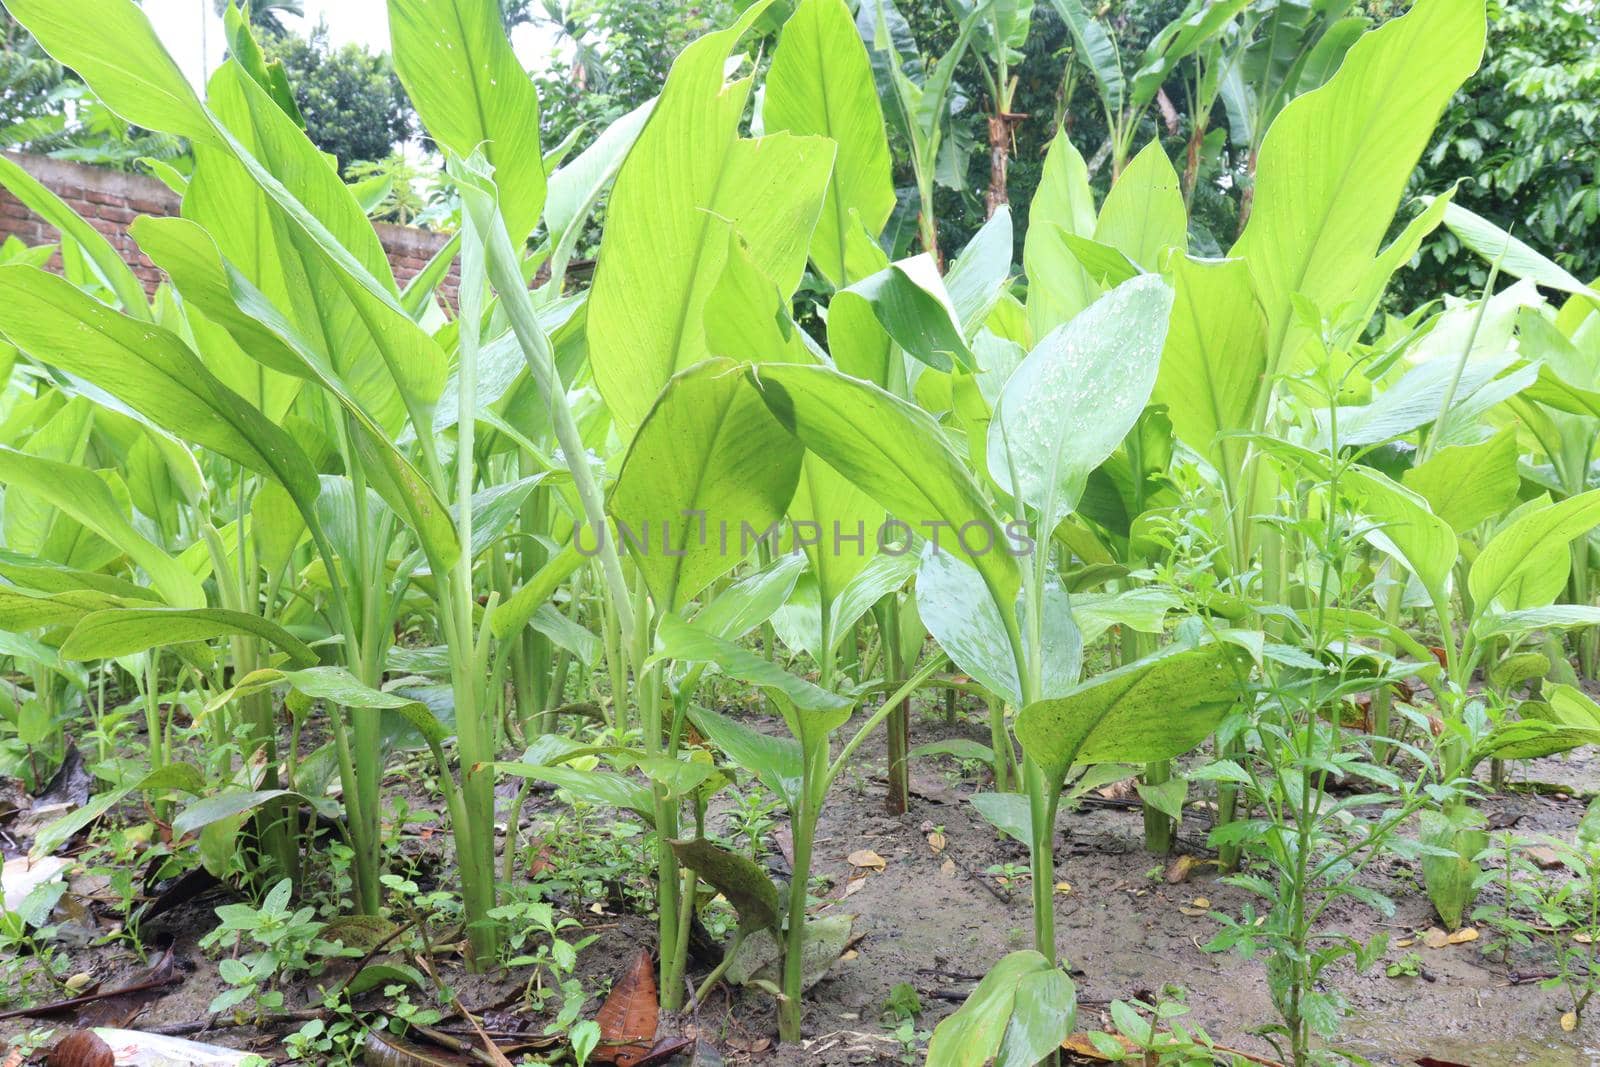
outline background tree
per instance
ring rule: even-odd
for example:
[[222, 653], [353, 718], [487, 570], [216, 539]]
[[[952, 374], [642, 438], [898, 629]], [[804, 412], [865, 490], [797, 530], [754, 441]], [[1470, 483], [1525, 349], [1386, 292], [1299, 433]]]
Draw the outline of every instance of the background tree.
[[413, 112], [386, 55], [375, 54], [353, 43], [334, 50], [329, 43], [326, 24], [316, 27], [308, 37], [290, 32], [262, 44], [268, 58], [283, 61], [309, 136], [319, 148], [337, 158], [346, 176], [354, 163], [382, 160], [413, 134]]
[[[1461, 181], [1455, 200], [1544, 251], [1585, 281], [1600, 275], [1600, 11], [1594, 4], [1564, 0], [1490, 0], [1488, 45], [1483, 66], [1451, 103], [1415, 179], [1416, 192], [1437, 192]], [[1424, 247], [1418, 268], [1400, 277], [1395, 306], [1411, 306], [1444, 293], [1476, 292], [1486, 281], [1485, 265], [1442, 228]]]
[[[249, 21], [254, 31], [259, 37], [271, 39], [279, 38], [290, 32], [282, 21], [284, 15], [304, 17], [303, 0], [253, 0], [249, 5]], [[215, 11], [220, 18], [233, 0], [214, 0]]]

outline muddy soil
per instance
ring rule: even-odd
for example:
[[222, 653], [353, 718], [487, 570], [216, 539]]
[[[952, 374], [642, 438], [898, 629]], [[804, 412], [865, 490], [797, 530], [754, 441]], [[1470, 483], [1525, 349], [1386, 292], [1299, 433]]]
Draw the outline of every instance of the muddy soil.
[[[988, 967], [1008, 952], [1029, 946], [1031, 925], [1026, 849], [996, 833], [966, 799], [988, 785], [982, 772], [948, 757], [929, 757], [914, 765], [912, 807], [902, 817], [885, 814], [881, 734], [837, 784], [821, 822], [813, 873], [830, 881], [824, 909], [854, 915], [857, 943], [808, 996], [804, 1042], [776, 1048], [774, 1011], [761, 994], [719, 988], [673, 1027], [712, 1043], [728, 1063], [831, 1065], [916, 1062], [881, 1019], [884, 1002], [899, 982], [914, 986], [924, 1007], [917, 1029], [930, 1030], [956, 1007]], [[1079, 1029], [1105, 1028], [1107, 1002], [1183, 989], [1195, 1023], [1221, 1044], [1270, 1058], [1273, 1049], [1252, 1031], [1274, 1020], [1261, 962], [1202, 950], [1218, 928], [1205, 907], [1237, 915], [1250, 896], [1216, 880], [1214, 867], [1201, 863], [1178, 885], [1162, 877], [1166, 861], [1144, 852], [1137, 802], [1113, 794], [1062, 814], [1058, 823], [1056, 916], [1059, 943], [1071, 962], [1080, 1000]], [[1387, 919], [1353, 903], [1332, 913], [1329, 926], [1365, 938], [1381, 930], [1390, 934], [1389, 961], [1415, 951], [1424, 965], [1419, 977], [1386, 977], [1382, 964], [1363, 975], [1341, 967], [1335, 978], [1354, 1008], [1342, 1045], [1376, 1063], [1409, 1064], [1423, 1059], [1471, 1066], [1600, 1064], [1600, 1015], [1568, 1034], [1560, 1029], [1564, 995], [1512, 977], [1545, 969], [1537, 958], [1512, 958], [1509, 969], [1483, 955], [1480, 941], [1433, 949], [1392, 944], [1436, 924], [1413, 864], [1386, 858], [1363, 876], [1398, 903]], [[265, 1028], [231, 1027], [205, 1011], [221, 982], [197, 942], [215, 922], [213, 908], [237, 896], [215, 887], [147, 925], [145, 943], [169, 942], [178, 980], [157, 990], [47, 1019], [0, 1020], [0, 1040], [37, 1025], [109, 1025], [179, 1032], [192, 1039], [280, 1056], [282, 1036], [317, 1008], [313, 988], [289, 989], [285, 1011]], [[570, 909], [596, 941], [580, 955], [579, 977], [598, 993], [655, 937], [651, 919], [625, 911], [625, 896]], [[473, 1012], [492, 1010], [502, 1029], [541, 1029], [522, 1008], [527, 972], [473, 977], [442, 957], [436, 968]], [[1506, 791], [1484, 804], [1492, 826], [1570, 836], [1585, 806], [1572, 795]], [[1575, 757], [1535, 761], [1515, 769], [1517, 779], [1558, 784], [1582, 795], [1600, 785], [1600, 760], [1589, 749]], [[123, 947], [69, 949], [73, 971], [88, 971], [107, 989], [140, 977], [145, 966]], [[948, 725], [931, 710], [914, 724], [915, 743], [960, 736], [986, 743], [988, 735], [976, 709]], [[1176, 852], [1207, 860], [1208, 811], [1194, 807], [1180, 827]], [[414, 844], [443, 880], [449, 869], [445, 833]], [[846, 857], [869, 848], [885, 860], [884, 870], [862, 874]], [[89, 920], [103, 931], [115, 920], [106, 903], [89, 900]], [[536, 794], [526, 813], [535, 824], [554, 808], [555, 798]], [[787, 874], [780, 841], [769, 835], [768, 866]], [[713, 834], [727, 826], [725, 810], [710, 820]], [[928, 841], [935, 828], [944, 836], [940, 850]]]

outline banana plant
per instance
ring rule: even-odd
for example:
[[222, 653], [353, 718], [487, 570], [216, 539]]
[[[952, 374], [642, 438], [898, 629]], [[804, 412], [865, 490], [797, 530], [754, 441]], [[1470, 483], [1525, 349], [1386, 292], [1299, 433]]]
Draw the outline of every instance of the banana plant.
[[1125, 64], [1114, 35], [1077, 0], [1050, 0], [1072, 36], [1076, 59], [1088, 69], [1103, 110], [1108, 132], [1105, 154], [1110, 158], [1113, 183], [1122, 175], [1145, 117], [1166, 80], [1174, 74], [1179, 64], [1222, 33], [1248, 4], [1250, 0], [1191, 0], [1179, 15], [1160, 30], [1132, 65]]

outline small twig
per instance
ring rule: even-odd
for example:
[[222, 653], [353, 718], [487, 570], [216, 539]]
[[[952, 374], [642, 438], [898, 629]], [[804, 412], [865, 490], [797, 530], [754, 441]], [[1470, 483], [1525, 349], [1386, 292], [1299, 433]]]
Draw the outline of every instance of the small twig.
[[413, 953], [412, 958], [428, 976], [437, 990], [447, 996], [454, 1007], [475, 1031], [484, 1045], [487, 1053], [487, 1062], [497, 1067], [515, 1067], [483, 1030], [478, 1020], [464, 1008], [453, 990], [441, 983], [424, 956]]

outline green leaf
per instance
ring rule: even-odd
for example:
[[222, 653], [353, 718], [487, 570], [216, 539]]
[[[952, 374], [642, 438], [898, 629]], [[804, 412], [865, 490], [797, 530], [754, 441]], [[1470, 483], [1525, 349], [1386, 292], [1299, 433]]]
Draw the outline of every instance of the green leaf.
[[[921, 620], [955, 665], [990, 691], [1016, 706], [1022, 703], [1021, 685], [1006, 625], [998, 606], [987, 596], [979, 574], [948, 551], [934, 552], [930, 548], [923, 556], [917, 573], [916, 600]], [[1067, 597], [1057, 582], [1051, 581], [1044, 590], [1041, 626], [1041, 696], [1059, 696], [1071, 690], [1082, 674], [1083, 642]], [[1012, 606], [1013, 614], [1020, 618], [1020, 595]]]
[[7, 0], [6, 9], [31, 33], [51, 56], [78, 73], [108, 107], [134, 125], [174, 133], [200, 142], [213, 139], [205, 112], [183, 72], [167, 53], [144, 12], [131, 0], [79, 0], [64, 4], [57, 0]]
[[36, 835], [29, 855], [36, 859], [52, 853], [81, 830], [113, 808], [132, 792], [155, 792], [180, 791], [197, 795], [206, 785], [206, 778], [197, 767], [186, 763], [174, 763], [152, 770], [133, 784], [101, 793], [86, 805], [47, 825]]
[[1066, 235], [1092, 239], [1096, 225], [1096, 210], [1085, 163], [1064, 130], [1058, 130], [1050, 145], [1030, 208], [1024, 240], [1023, 263], [1028, 280], [1027, 315], [1034, 338], [1040, 339], [1084, 309], [1099, 295], [1100, 288], [1081, 264], [1064, 239]]
[[266, 789], [223, 793], [199, 799], [186, 806], [173, 820], [172, 830], [175, 837], [181, 837], [191, 832], [200, 830], [213, 823], [249, 812], [270, 801], [285, 797], [295, 797], [301, 799], [299, 794], [287, 789]]
[[972, 795], [968, 799], [983, 817], [1000, 832], [1025, 845], [1030, 844], [1032, 839], [1031, 817], [1027, 795], [1016, 793], [985, 792]]
[[729, 29], [702, 36], [677, 57], [659, 100], [617, 176], [607, 209], [607, 222], [590, 299], [589, 342], [596, 383], [625, 438], [632, 435], [671, 376], [711, 355], [705, 338], [704, 303], [727, 263], [726, 223], [741, 236], [755, 266], [787, 297], [799, 283], [835, 151], [827, 139], [780, 133], [742, 140], [737, 132], [750, 88], [749, 79], [724, 83], [725, 62], [738, 41], [769, 4], [758, 0]]
[[0, 631], [19, 633], [50, 627], [71, 627], [88, 614], [119, 606], [125, 602], [120, 598], [93, 590], [69, 590], [52, 594], [38, 593], [10, 586], [0, 586]]
[[1461, 535], [1485, 520], [1502, 514], [1516, 504], [1520, 486], [1515, 429], [1507, 428], [1482, 444], [1457, 446], [1440, 450], [1424, 462], [1405, 471], [1402, 477], [1405, 486], [1425, 497], [1434, 513], [1449, 523]]
[[858, 279], [852, 273], [847, 235], [858, 225], [876, 237], [896, 204], [882, 111], [865, 48], [845, 0], [802, 0], [785, 24], [766, 79], [762, 111], [764, 130], [828, 137], [838, 145], [838, 151], [808, 253], [818, 272], [838, 289]]
[[1042, 340], [1008, 379], [989, 430], [987, 448], [991, 480], [1039, 511], [1041, 532], [1052, 531], [1059, 520], [1076, 507], [1089, 474], [1119, 446], [1145, 406], [1154, 387], [1173, 299], [1172, 291], [1158, 276], [1146, 275], [1120, 285]]
[[1200, 260], [1181, 256], [1173, 261], [1175, 301], [1153, 399], [1166, 407], [1177, 437], [1211, 462], [1218, 471], [1237, 479], [1243, 463], [1245, 443], [1224, 436], [1251, 427], [1260, 392], [1266, 387], [1266, 321], [1256, 297], [1247, 264], [1241, 260]]
[[1444, 208], [1443, 223], [1465, 246], [1490, 263], [1496, 263], [1501, 272], [1510, 276], [1529, 280], [1540, 286], [1566, 292], [1600, 299], [1600, 294], [1549, 258], [1495, 224], [1457, 203], [1451, 202]]
[[775, 663], [732, 642], [721, 639], [672, 614], [662, 615], [658, 624], [657, 639], [660, 650], [655, 658], [677, 660], [683, 662], [714, 664], [731, 677], [758, 686], [785, 699], [802, 711], [815, 715], [826, 731], [831, 730], [848, 718], [854, 704], [848, 698], [826, 690], [789, 673]]
[[0, 446], [0, 484], [11, 490], [20, 488], [43, 499], [120, 550], [149, 575], [152, 583], [168, 604], [177, 607], [204, 607], [207, 598], [198, 580], [183, 565], [137, 531], [105, 482], [89, 469], [32, 456]]
[[60, 232], [63, 238], [76, 243], [99, 280], [117, 299], [128, 315], [147, 321], [151, 318], [144, 288], [118, 251], [107, 238], [74, 211], [59, 197], [8, 156], [0, 156], [0, 183], [22, 204]]
[[112, 311], [60, 278], [29, 267], [0, 266], [0, 329], [19, 347], [44, 362], [91, 381], [174, 434], [258, 472], [277, 478], [299, 501], [309, 504], [318, 493], [315, 469], [291, 437], [213, 376], [179, 337], [158, 326]]
[[158, 647], [236, 636], [257, 638], [288, 654], [291, 662], [304, 668], [318, 664], [318, 654], [273, 621], [248, 613], [216, 608], [187, 609], [173, 608], [116, 608], [94, 612], [78, 622], [61, 646], [62, 658], [76, 660], [110, 659]]
[[734, 853], [703, 838], [669, 841], [680, 865], [693, 871], [725, 897], [737, 912], [741, 928], [750, 931], [758, 929], [778, 929], [784, 912], [778, 890], [763, 868], [748, 858]]
[[978, 1067], [991, 1062], [997, 1067], [1031, 1067], [1060, 1046], [1072, 1030], [1076, 1014], [1075, 990], [1069, 977], [1036, 950], [1023, 950], [1011, 953], [994, 965], [957, 1011], [938, 1025], [929, 1041], [927, 1067]]
[[[835, 295], [830, 311], [858, 300], [871, 314], [882, 331], [907, 353], [936, 370], [948, 371], [959, 365], [969, 370], [976, 364], [964, 338], [953, 305], [930, 255], [922, 254], [888, 266]], [[853, 363], [849, 353], [838, 354], [846, 367]]]
[[503, 214], [512, 244], [520, 247], [539, 220], [546, 193], [546, 178], [540, 143], [540, 109], [537, 91], [516, 56], [502, 26], [498, 5], [490, 0], [388, 0], [389, 22], [395, 69], [428, 133], [441, 145], [463, 159], [480, 149], [494, 169], [496, 183], [502, 191]]
[[569, 766], [538, 766], [517, 762], [497, 762], [493, 765], [496, 772], [547, 782], [567, 792], [576, 799], [591, 805], [629, 811], [637, 815], [648, 825], [654, 826], [655, 810], [654, 799], [650, 790], [639, 783], [617, 774], [594, 770], [583, 771]]
[[1253, 207], [1246, 229], [1230, 254], [1247, 260], [1268, 321], [1269, 372], [1284, 370], [1310, 335], [1293, 310], [1296, 294], [1329, 315], [1357, 295], [1404, 194], [1405, 188], [1446, 104], [1480, 62], [1486, 33], [1483, 3], [1478, 0], [1420, 0], [1404, 15], [1363, 36], [1346, 54], [1336, 74], [1320, 88], [1299, 97], [1285, 107], [1267, 132], [1258, 156]]
[[925, 412], [872, 385], [824, 367], [765, 365], [750, 371], [766, 402], [784, 425], [829, 466], [873, 498], [895, 518], [925, 536], [942, 529], [959, 533], [965, 528], [976, 554], [947, 533], [940, 544], [974, 564], [996, 604], [1012, 604], [1021, 579], [1000, 521], [937, 425]]
[[636, 433], [608, 502], [621, 541], [631, 549], [660, 611], [674, 611], [740, 562], [754, 547], [761, 532], [781, 519], [793, 495], [804, 449], [778, 422], [738, 365], [728, 360], [709, 360], [673, 376]]
[[691, 707], [688, 714], [697, 729], [737, 765], [755, 775], [767, 789], [782, 800], [790, 813], [798, 810], [803, 786], [804, 754], [801, 743], [792, 738], [763, 733], [725, 715], [705, 708]]
[[1090, 72], [1101, 100], [1111, 114], [1119, 117], [1125, 105], [1127, 87], [1116, 43], [1102, 25], [1090, 15], [1080, 0], [1052, 0], [1053, 5], [1071, 34], [1077, 58]]
[[1526, 512], [1495, 535], [1474, 560], [1467, 583], [1474, 602], [1480, 612], [1493, 605], [1509, 610], [1547, 606], [1565, 586], [1570, 565], [1569, 542], [1586, 535], [1600, 522], [1600, 490], [1595, 490]]
[[1194, 649], [1166, 652], [1095, 677], [1065, 696], [1031, 703], [1018, 714], [1015, 731], [1024, 751], [1059, 782], [1073, 763], [1148, 763], [1180, 756], [1204, 739], [1238, 698], [1237, 688], [1247, 654], [1231, 645], [1215, 644]]
[[1163, 271], [1168, 251], [1175, 249], [1181, 255], [1187, 248], [1188, 212], [1183, 199], [1179, 179], [1158, 138], [1152, 140], [1128, 164], [1111, 188], [1101, 208], [1093, 236], [1098, 244], [1115, 249], [1146, 271]]

